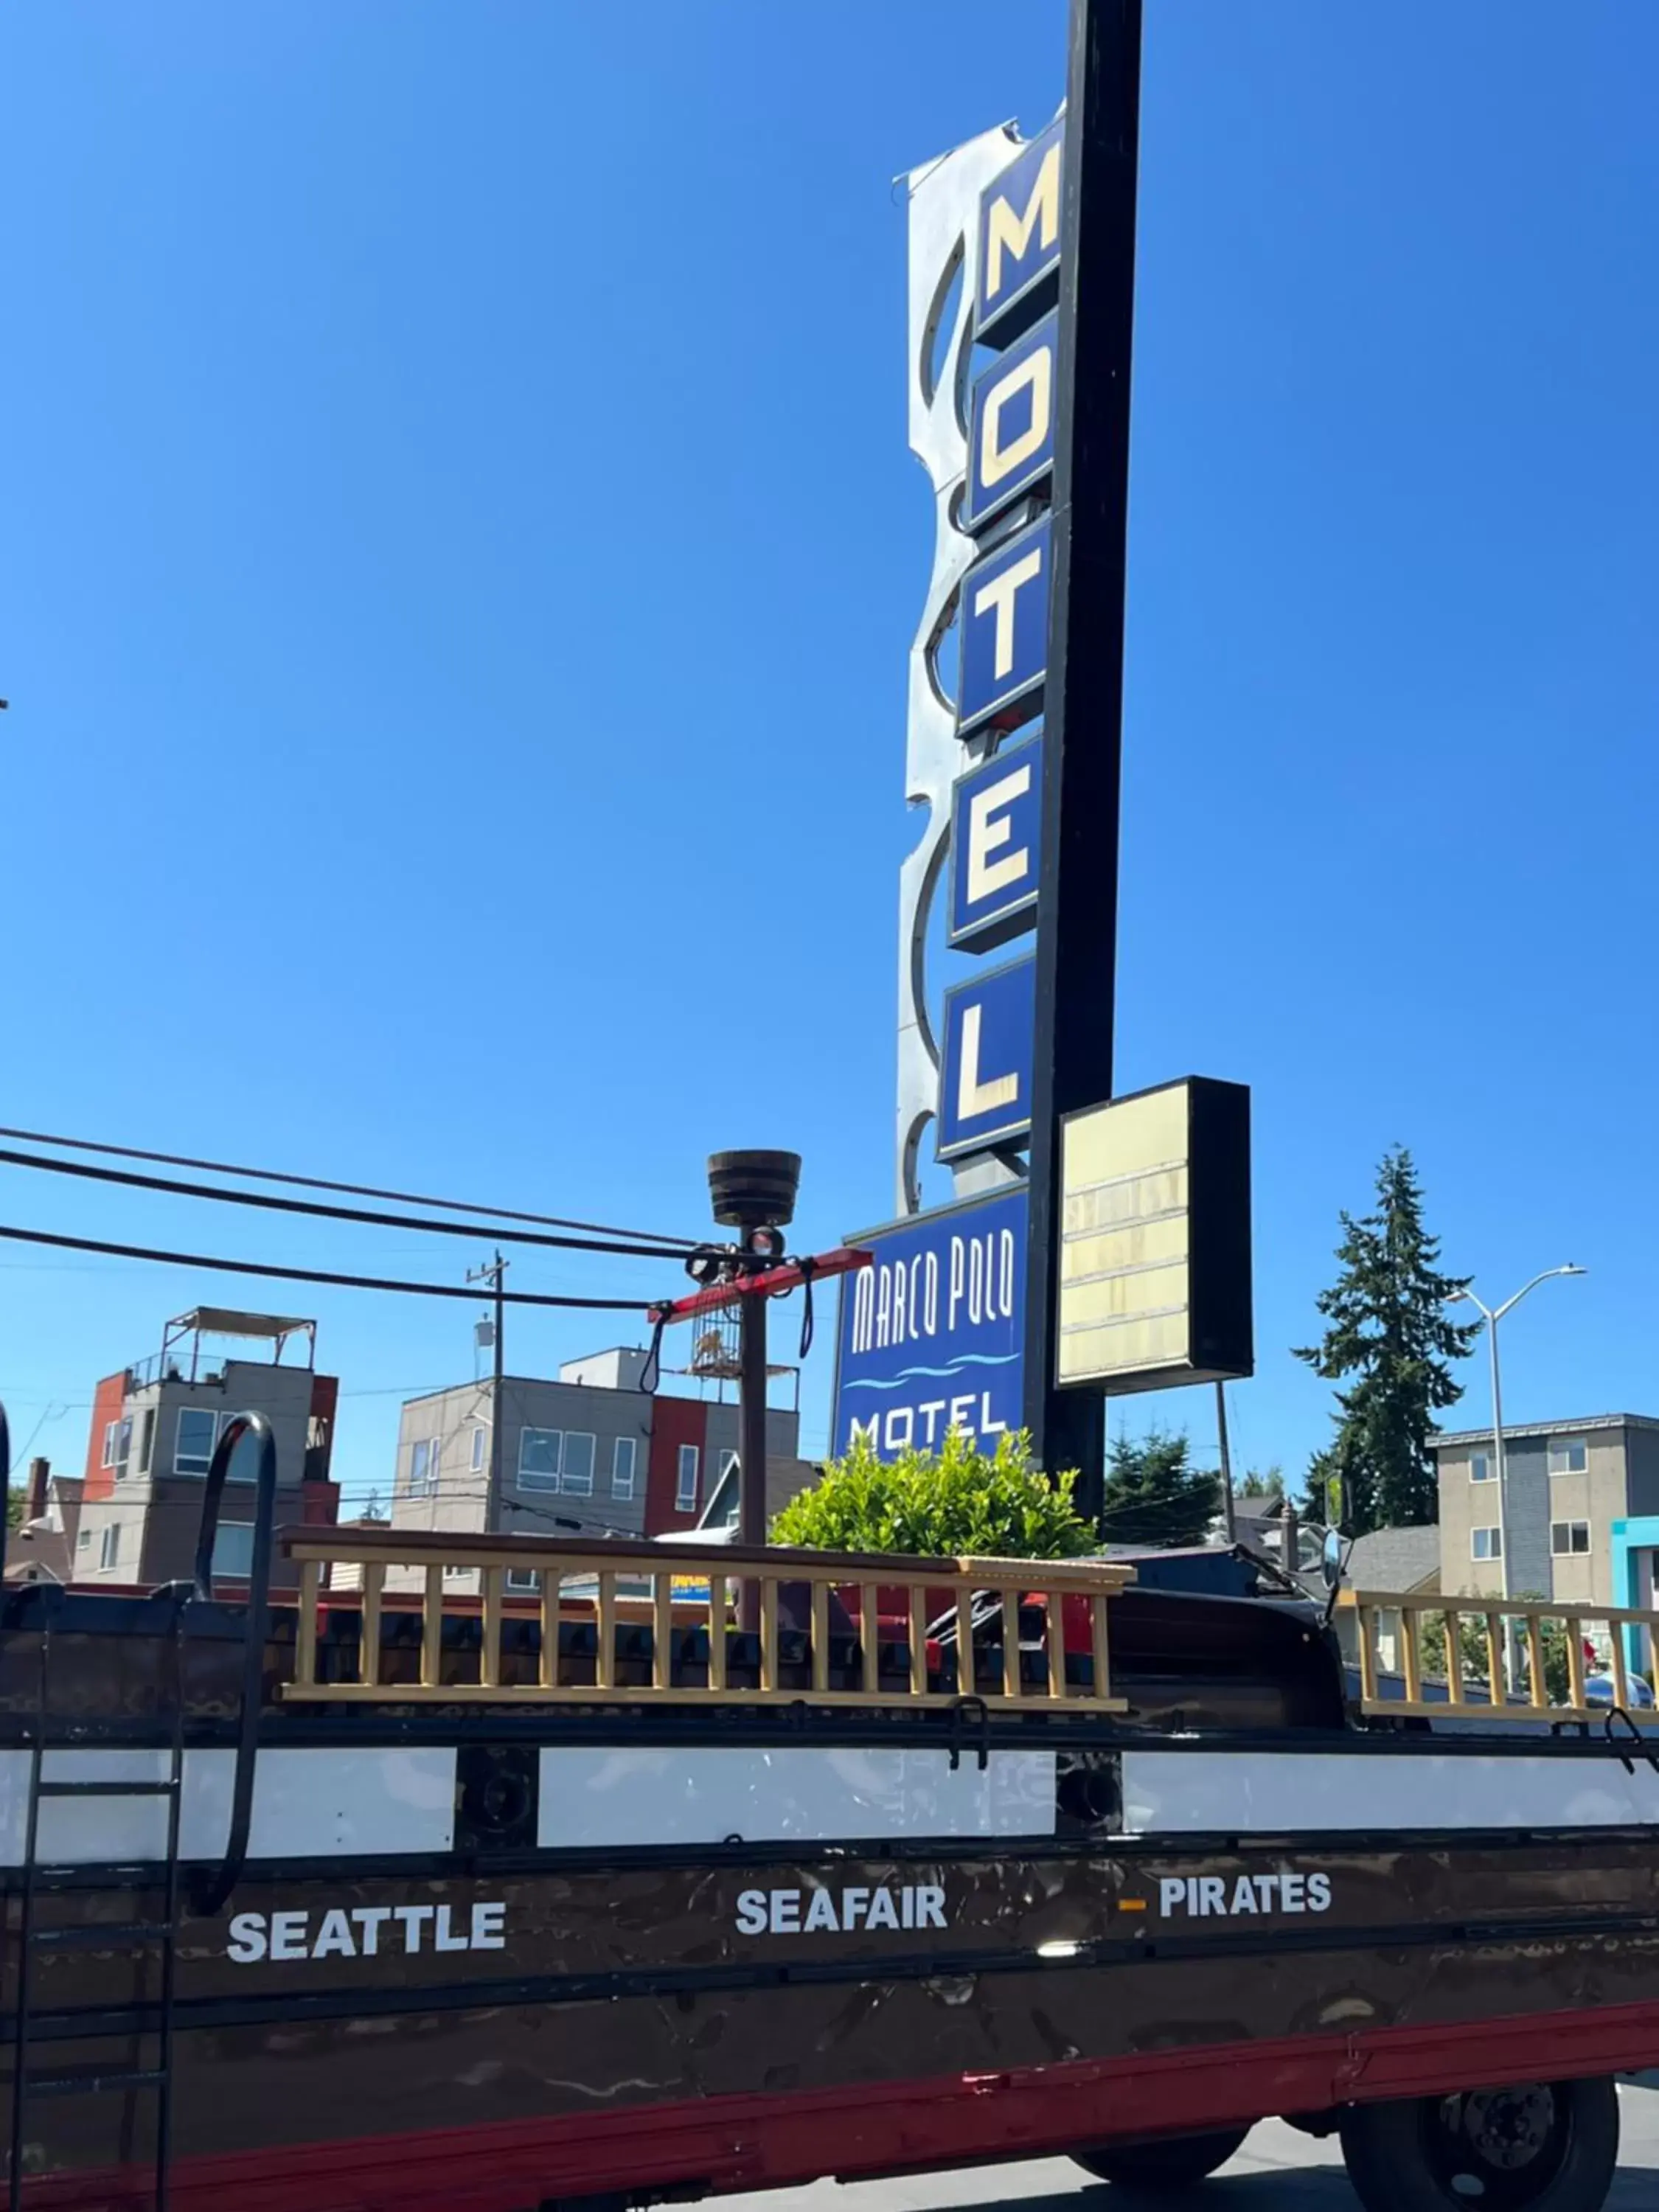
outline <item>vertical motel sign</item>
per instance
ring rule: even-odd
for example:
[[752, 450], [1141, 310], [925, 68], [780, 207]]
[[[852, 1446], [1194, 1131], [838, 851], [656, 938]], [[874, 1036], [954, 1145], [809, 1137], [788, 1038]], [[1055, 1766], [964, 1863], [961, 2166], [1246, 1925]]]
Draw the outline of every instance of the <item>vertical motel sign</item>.
[[[904, 993], [901, 996], [900, 1197], [908, 1218], [857, 1237], [878, 1254], [866, 1288], [843, 1296], [832, 1448], [861, 1431], [884, 1452], [941, 1440], [941, 1424], [963, 1425], [988, 1443], [1003, 1428], [1028, 1427], [1040, 1463], [1079, 1468], [1085, 1509], [1098, 1502], [1104, 1422], [1098, 1391], [1061, 1388], [1057, 1355], [1060, 1117], [1111, 1097], [1128, 422], [1141, 0], [1073, 0], [1065, 120], [999, 160], [993, 133], [949, 156], [978, 163], [967, 327], [958, 338], [970, 362], [966, 447], [953, 521], [942, 520], [936, 577], [956, 583], [955, 769], [939, 795], [919, 755], [913, 681], [910, 784], [949, 820], [923, 835], [914, 882], [944, 884], [947, 946], [973, 962], [945, 991], [938, 1039], [934, 1152], [957, 1175], [957, 1204], [924, 1214], [908, 1171], [917, 1098], [906, 1093]], [[927, 889], [901, 893], [901, 972], [918, 974]], [[948, 495], [948, 436], [929, 438], [912, 397], [912, 445]]]

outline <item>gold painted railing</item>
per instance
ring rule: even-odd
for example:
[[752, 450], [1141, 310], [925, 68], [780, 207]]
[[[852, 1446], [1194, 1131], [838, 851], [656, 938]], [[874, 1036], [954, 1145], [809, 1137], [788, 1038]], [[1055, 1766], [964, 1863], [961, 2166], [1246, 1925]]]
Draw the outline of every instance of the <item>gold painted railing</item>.
[[[1608, 1607], [1589, 1601], [1527, 1601], [1428, 1593], [1395, 1594], [1364, 1591], [1343, 1594], [1357, 1619], [1362, 1711], [1368, 1715], [1442, 1717], [1463, 1711], [1498, 1723], [1601, 1719], [1618, 1706], [1639, 1724], [1659, 1725], [1659, 1711], [1632, 1700], [1632, 1680], [1650, 1669], [1659, 1649], [1659, 1610]], [[1607, 1697], [1592, 1700], [1586, 1692], [1593, 1671], [1584, 1649], [1593, 1632], [1604, 1630], [1607, 1651]], [[1633, 1664], [1627, 1638], [1631, 1631], [1645, 1632], [1637, 1640], [1645, 1652], [1646, 1666]], [[1382, 1695], [1384, 1676], [1398, 1679], [1403, 1695]], [[1396, 1645], [1389, 1665], [1380, 1644], [1389, 1633]], [[1425, 1698], [1425, 1685], [1443, 1693]]]
[[[994, 1710], [1121, 1712], [1127, 1702], [1111, 1694], [1109, 1602], [1134, 1570], [1103, 1560], [1045, 1562], [835, 1554], [794, 1550], [474, 1535], [444, 1531], [300, 1529], [285, 1532], [282, 1547], [301, 1569], [293, 1677], [282, 1693], [301, 1702], [597, 1704], [803, 1702], [866, 1706], [948, 1706], [973, 1695]], [[561, 1650], [561, 1626], [594, 1631], [583, 1654]], [[347, 1608], [361, 1616], [360, 1633], [337, 1639], [329, 1622]], [[944, 1662], [959, 1649], [974, 1652], [974, 1665], [951, 1685]], [[477, 1580], [477, 1595], [446, 1588], [447, 1574]], [[507, 1575], [538, 1581], [533, 1595], [509, 1593]], [[418, 1614], [418, 1644], [389, 1637], [392, 1623], [412, 1629]], [[1018, 1620], [1024, 1607], [1028, 1632], [1005, 1638], [1000, 1622]], [[325, 1574], [343, 1567], [351, 1586], [325, 1585]], [[477, 1620], [478, 1636], [454, 1631], [458, 1620]], [[854, 1632], [832, 1628], [832, 1602]], [[536, 1624], [534, 1646], [520, 1630]]]

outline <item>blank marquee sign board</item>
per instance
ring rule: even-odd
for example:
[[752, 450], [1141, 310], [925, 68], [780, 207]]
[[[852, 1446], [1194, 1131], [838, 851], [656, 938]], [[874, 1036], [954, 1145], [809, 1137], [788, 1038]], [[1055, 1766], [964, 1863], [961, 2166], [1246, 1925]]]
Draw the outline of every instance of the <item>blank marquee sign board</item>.
[[1249, 1093], [1244, 1085], [1189, 1079], [1066, 1115], [1060, 1127], [1062, 1222], [1058, 1293], [1058, 1374], [1062, 1383], [1104, 1385], [1114, 1392], [1144, 1390], [1247, 1375], [1254, 1365], [1250, 1291]]
[[[901, 869], [896, 1219], [850, 1240], [874, 1250], [875, 1264], [842, 1284], [831, 1447], [838, 1455], [862, 1435], [885, 1457], [913, 1444], [938, 1448], [952, 1425], [986, 1443], [1024, 1425], [1040, 1464], [1080, 1468], [1079, 1504], [1093, 1507], [1103, 1470], [1103, 1395], [1249, 1372], [1249, 1095], [1200, 1079], [1110, 1103], [1141, 0], [1073, 0], [1065, 114], [1030, 142], [994, 129], [910, 174], [909, 434], [936, 493], [937, 538], [931, 583], [911, 650], [905, 793], [927, 825]], [[931, 1126], [934, 1157], [955, 1179], [956, 1203], [922, 1210], [919, 1162]], [[930, 975], [941, 935], [951, 975]]]

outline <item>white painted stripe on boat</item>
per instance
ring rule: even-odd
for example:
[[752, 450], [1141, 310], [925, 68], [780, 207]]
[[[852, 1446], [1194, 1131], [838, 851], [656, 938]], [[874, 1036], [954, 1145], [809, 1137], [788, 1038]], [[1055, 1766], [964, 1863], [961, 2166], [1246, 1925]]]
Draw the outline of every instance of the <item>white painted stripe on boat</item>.
[[547, 1747], [540, 1753], [538, 1841], [544, 1848], [599, 1848], [717, 1843], [735, 1837], [745, 1842], [826, 1843], [853, 1839], [1051, 1836], [1056, 1826], [1054, 1753], [993, 1751], [983, 1771], [969, 1750], [953, 1771], [946, 1751], [814, 1747], [700, 1749]]
[[1659, 1777], [1640, 1760], [1633, 1776], [1611, 1754], [1593, 1760], [1520, 1755], [1126, 1752], [1121, 1763], [1124, 1833], [1143, 1835], [1203, 1832], [1283, 1834], [1302, 1831], [1583, 1827], [1659, 1824]]
[[[253, 1857], [386, 1856], [449, 1851], [453, 1846], [456, 1752], [453, 1747], [402, 1748], [261, 1748], [257, 1759], [249, 1850]], [[35, 1861], [41, 1865], [114, 1864], [164, 1858], [168, 1821], [165, 1797], [43, 1798], [40, 1807]], [[229, 1836], [234, 1752], [215, 1748], [187, 1752], [180, 1810], [180, 1854], [185, 1859], [210, 1860], [222, 1856]], [[43, 1759], [43, 1779], [114, 1782], [166, 1779], [171, 1755], [162, 1749], [49, 1751]], [[0, 1751], [0, 1866], [21, 1866], [26, 1842], [29, 1753]]]

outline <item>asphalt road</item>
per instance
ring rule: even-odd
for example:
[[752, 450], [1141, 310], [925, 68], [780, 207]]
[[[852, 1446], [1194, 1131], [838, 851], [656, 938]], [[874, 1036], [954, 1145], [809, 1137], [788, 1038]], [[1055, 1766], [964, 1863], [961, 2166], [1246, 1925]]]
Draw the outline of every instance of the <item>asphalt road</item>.
[[[1121, 2193], [1091, 2180], [1067, 2160], [1047, 2160], [850, 2186], [825, 2182], [793, 2191], [761, 2193], [732, 2202], [758, 2212], [935, 2212], [935, 2208], [963, 2208], [966, 2212], [1112, 2212], [1114, 2203], [1129, 2204]], [[1180, 2198], [1159, 2199], [1160, 2212], [1358, 2212], [1334, 2139], [1317, 2141], [1270, 2120], [1255, 2129], [1240, 2152], [1217, 2176]], [[1621, 2154], [1619, 2174], [1607, 2202], [1607, 2212], [1659, 2212], [1659, 2075], [1621, 2087]]]

